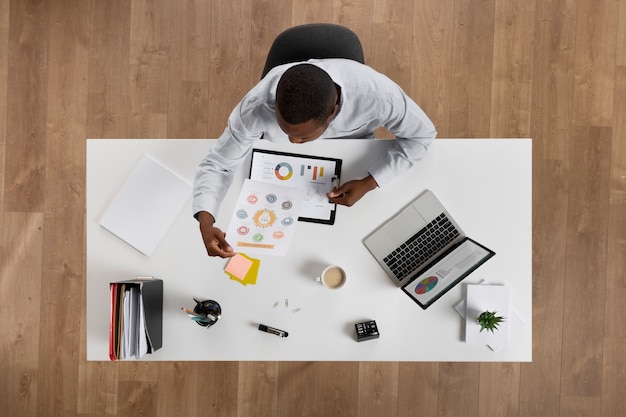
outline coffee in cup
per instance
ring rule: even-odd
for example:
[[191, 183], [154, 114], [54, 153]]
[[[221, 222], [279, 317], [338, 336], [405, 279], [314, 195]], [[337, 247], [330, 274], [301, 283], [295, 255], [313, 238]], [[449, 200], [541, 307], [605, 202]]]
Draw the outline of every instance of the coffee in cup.
[[322, 271], [321, 276], [316, 278], [316, 281], [319, 281], [325, 287], [331, 289], [339, 289], [345, 284], [346, 280], [346, 274], [344, 270], [338, 266], [333, 265], [327, 267]]

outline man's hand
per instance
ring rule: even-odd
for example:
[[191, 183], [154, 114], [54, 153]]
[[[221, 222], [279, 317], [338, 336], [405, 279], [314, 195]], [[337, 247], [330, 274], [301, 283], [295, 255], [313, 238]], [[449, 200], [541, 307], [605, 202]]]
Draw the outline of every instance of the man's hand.
[[338, 187], [334, 187], [332, 192], [328, 193], [327, 196], [331, 202], [342, 205], [351, 206], [359, 200], [368, 192], [376, 188], [377, 184], [372, 176], [368, 175], [367, 177], [360, 180], [352, 180]]
[[209, 256], [218, 256], [224, 258], [235, 256], [235, 253], [232, 248], [225, 239], [225, 233], [218, 228], [213, 226], [214, 224], [214, 217], [209, 213], [205, 211], [197, 213], [201, 232], [205, 247]]

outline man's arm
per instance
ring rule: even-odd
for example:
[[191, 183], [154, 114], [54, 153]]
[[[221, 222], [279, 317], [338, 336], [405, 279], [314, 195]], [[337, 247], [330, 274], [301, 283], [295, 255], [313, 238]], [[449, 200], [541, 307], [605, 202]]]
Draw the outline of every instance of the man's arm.
[[393, 103], [388, 109], [383, 125], [397, 137], [385, 156], [378, 160], [369, 170], [370, 175], [374, 178], [379, 186], [383, 186], [411, 168], [418, 160], [422, 159], [437, 134], [432, 122], [421, 108], [396, 85]]

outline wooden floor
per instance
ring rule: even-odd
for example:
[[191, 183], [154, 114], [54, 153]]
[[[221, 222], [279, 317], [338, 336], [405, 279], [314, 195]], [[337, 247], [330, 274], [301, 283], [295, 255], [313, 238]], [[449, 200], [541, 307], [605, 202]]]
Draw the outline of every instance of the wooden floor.
[[[626, 410], [626, 143], [626, 0], [106, 0], [0, 0], [0, 416], [286, 416], [421, 416], [618, 417]], [[423, 363], [88, 363], [85, 359], [85, 138], [205, 138], [220, 135], [232, 107], [258, 80], [269, 44], [280, 31], [295, 24], [320, 21], [350, 26], [362, 39], [367, 63], [397, 81], [430, 115], [442, 137], [533, 137], [533, 363]]]

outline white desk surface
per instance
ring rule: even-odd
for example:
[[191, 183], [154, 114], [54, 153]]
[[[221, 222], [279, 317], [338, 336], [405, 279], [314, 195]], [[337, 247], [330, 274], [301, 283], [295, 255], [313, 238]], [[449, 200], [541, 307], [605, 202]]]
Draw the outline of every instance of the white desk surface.
[[[532, 361], [532, 248], [531, 139], [437, 139], [421, 162], [386, 187], [370, 192], [352, 208], [340, 206], [334, 226], [300, 222], [286, 257], [262, 256], [257, 285], [244, 286], [228, 278], [223, 271], [227, 260], [207, 257], [196, 221], [191, 214], [191, 197], [150, 258], [142, 254], [97, 224], [100, 217], [141, 156], [147, 153], [191, 182], [196, 168], [215, 140], [89, 140], [87, 144], [87, 360], [108, 360], [109, 282], [149, 275], [164, 280], [163, 347], [144, 360], [186, 360], [407, 361]], [[364, 246], [361, 239], [425, 189], [432, 189], [469, 236], [495, 251], [497, 255], [424, 311], [390, 280]], [[527, 322], [525, 328], [496, 353], [484, 345], [470, 345], [463, 342], [464, 321], [452, 307], [465, 296], [465, 284], [483, 281], [510, 286], [511, 304]], [[261, 140], [257, 146], [304, 154], [344, 158], [342, 181], [365, 176], [368, 166], [389, 146], [390, 140], [326, 140], [297, 145], [277, 145]], [[222, 317], [211, 329], [204, 329], [187, 318], [180, 307], [194, 308], [192, 296], [217, 300], [222, 308]], [[348, 282], [341, 290], [327, 290], [312, 279], [328, 264], [340, 264], [348, 273]], [[241, 185], [248, 172], [249, 163], [239, 171], [222, 206], [217, 226], [226, 230]], [[376, 319], [381, 338], [356, 343], [353, 323]], [[282, 338], [256, 330], [259, 323], [289, 331], [289, 337]]]

